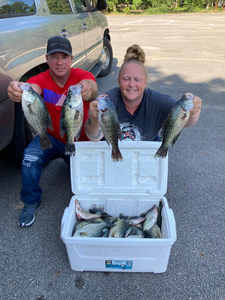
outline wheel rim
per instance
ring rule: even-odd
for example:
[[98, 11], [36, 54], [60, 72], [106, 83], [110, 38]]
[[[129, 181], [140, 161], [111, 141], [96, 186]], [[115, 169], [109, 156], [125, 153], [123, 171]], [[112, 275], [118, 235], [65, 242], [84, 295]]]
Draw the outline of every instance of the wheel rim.
[[102, 51], [102, 53], [100, 59], [100, 64], [102, 69], [106, 69], [108, 67], [110, 59], [110, 55], [109, 51], [107, 47], [104, 47]]

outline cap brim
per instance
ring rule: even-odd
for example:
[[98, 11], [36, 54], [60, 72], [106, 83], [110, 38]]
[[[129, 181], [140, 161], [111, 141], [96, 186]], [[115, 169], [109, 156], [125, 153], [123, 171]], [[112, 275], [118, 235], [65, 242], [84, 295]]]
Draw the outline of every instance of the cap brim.
[[53, 53], [59, 52], [64, 53], [72, 57], [72, 54], [69, 52], [65, 50], [61, 49], [56, 49], [49, 51], [47, 54], [47, 56]]

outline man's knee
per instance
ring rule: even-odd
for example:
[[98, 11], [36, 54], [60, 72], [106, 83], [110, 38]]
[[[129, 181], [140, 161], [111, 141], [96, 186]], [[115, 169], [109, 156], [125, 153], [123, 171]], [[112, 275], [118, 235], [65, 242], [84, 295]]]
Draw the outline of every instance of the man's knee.
[[25, 149], [22, 163], [22, 166], [29, 167], [32, 165], [30, 164], [35, 164], [39, 161], [40, 163], [40, 158], [42, 154], [42, 151], [40, 150], [30, 148], [26, 148], [28, 149]]

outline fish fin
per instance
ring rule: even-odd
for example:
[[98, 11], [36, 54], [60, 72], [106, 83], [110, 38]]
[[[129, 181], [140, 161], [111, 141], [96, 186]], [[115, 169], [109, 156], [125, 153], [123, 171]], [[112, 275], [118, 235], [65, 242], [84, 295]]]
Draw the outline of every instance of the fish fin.
[[78, 118], [80, 113], [77, 109], [76, 112], [74, 116], [74, 120], [75, 122]]
[[163, 143], [157, 151], [155, 155], [155, 157], [159, 157], [164, 158], [167, 156], [168, 148], [165, 148], [163, 145]]
[[75, 154], [75, 144], [74, 143], [70, 144], [71, 143], [66, 143], [64, 153], [66, 154], [64, 155], [69, 155], [74, 156]]
[[62, 139], [65, 133], [64, 129], [62, 128], [64, 127], [63, 124], [62, 114], [61, 113], [60, 124], [60, 134]]
[[48, 127], [52, 132], [53, 130], [53, 126], [52, 121], [50, 116], [49, 115], [49, 120], [47, 128]]
[[76, 139], [77, 142], [79, 138], [81, 133], [82, 127], [81, 127], [79, 131], [75, 137]]
[[115, 152], [112, 150], [112, 155], [111, 156], [114, 162], [115, 161], [123, 161], [123, 158], [121, 153], [119, 149]]
[[40, 145], [42, 150], [44, 150], [48, 148], [52, 148], [52, 144], [50, 140], [47, 135], [43, 137], [40, 137]]
[[171, 145], [174, 145], [178, 138], [181, 133], [180, 131], [180, 133], [176, 135], [173, 139], [171, 143]]

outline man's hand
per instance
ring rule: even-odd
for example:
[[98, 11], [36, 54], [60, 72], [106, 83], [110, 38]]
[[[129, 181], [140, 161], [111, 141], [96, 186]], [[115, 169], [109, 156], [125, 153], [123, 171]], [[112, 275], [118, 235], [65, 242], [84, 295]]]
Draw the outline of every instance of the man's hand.
[[98, 91], [97, 83], [95, 81], [91, 80], [82, 80], [76, 85], [79, 85], [83, 87], [81, 93], [81, 94], [83, 101], [87, 101], [90, 102], [96, 99]]
[[11, 81], [7, 89], [9, 98], [12, 100], [12, 101], [21, 103], [22, 99], [22, 95], [23, 91], [19, 88], [19, 84], [23, 84], [23, 82], [13, 81]]

